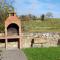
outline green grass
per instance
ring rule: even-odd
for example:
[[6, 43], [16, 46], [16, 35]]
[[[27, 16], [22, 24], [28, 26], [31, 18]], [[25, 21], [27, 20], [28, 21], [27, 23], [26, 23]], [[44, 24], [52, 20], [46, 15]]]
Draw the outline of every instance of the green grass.
[[53, 48], [29, 48], [23, 49], [24, 53], [25, 53], [28, 59], [29, 60], [60, 60], [60, 47], [55, 47]]
[[35, 20], [25, 21], [22, 22], [22, 26], [23, 26], [25, 31], [32, 32], [55, 32], [53, 31], [58, 32], [60, 32], [60, 19], [50, 19], [43, 21], [39, 20]]

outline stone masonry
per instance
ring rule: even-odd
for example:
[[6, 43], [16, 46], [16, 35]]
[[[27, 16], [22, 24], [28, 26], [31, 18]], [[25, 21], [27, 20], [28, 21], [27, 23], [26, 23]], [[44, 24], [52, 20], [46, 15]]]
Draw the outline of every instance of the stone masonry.
[[31, 47], [31, 43], [32, 45], [31, 41], [34, 40], [33, 45], [33, 47], [56, 47], [60, 45], [60, 41], [59, 43], [60, 39], [60, 33], [56, 32], [45, 32], [41, 33], [23, 33], [22, 35], [23, 39], [22, 37], [23, 44], [23, 48], [27, 48]]

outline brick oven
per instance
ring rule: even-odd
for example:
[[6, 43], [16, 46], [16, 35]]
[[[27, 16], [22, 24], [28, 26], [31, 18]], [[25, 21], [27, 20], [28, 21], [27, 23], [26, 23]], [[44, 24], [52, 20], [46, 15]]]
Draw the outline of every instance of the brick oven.
[[22, 43], [21, 38], [21, 23], [20, 19], [16, 16], [16, 13], [11, 11], [10, 13], [9, 11], [9, 16], [5, 21], [5, 33], [4, 37], [0, 38], [0, 41], [3, 42], [4, 42], [4, 47], [7, 48], [20, 48], [18, 49], [22, 48], [22, 44], [20, 43]]

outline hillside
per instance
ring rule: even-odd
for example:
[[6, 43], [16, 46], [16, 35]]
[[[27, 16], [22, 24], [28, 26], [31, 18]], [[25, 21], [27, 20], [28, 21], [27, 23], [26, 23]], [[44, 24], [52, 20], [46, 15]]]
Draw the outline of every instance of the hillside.
[[26, 21], [22, 21], [22, 26], [24, 31], [27, 32], [60, 32], [60, 19], [54, 18], [56, 19], [49, 19], [44, 21], [38, 20], [32, 20]]

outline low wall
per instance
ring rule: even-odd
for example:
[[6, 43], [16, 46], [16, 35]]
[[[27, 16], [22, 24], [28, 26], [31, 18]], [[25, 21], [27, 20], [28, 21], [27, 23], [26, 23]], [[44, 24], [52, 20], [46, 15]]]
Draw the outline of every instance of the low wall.
[[5, 36], [5, 33], [0, 33], [0, 37]]
[[[20, 41], [23, 41], [19, 43], [22, 43], [22, 48], [26, 48], [35, 47], [53, 47], [60, 46], [60, 33], [58, 32], [45, 32], [41, 33], [22, 33], [21, 38], [23, 39]], [[1, 33], [0, 36], [1, 38], [1, 36], [5, 36], [4, 33]]]
[[[60, 33], [56, 32], [45, 32], [41, 33], [22, 33], [22, 37], [23, 45], [22, 43], [23, 47], [23, 48], [36, 47], [55, 47], [60, 45]], [[32, 40], [34, 40], [33, 44], [32, 41]], [[32, 43], [32, 47], [31, 45]]]

